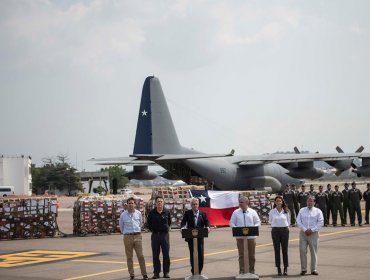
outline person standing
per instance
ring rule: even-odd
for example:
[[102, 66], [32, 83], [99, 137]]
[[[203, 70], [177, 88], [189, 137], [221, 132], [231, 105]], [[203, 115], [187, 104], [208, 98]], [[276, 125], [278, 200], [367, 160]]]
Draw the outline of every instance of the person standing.
[[293, 226], [295, 226], [296, 220], [295, 208], [294, 206], [295, 196], [294, 192], [290, 190], [290, 187], [288, 183], [285, 190], [283, 193], [283, 198], [289, 209], [290, 213], [290, 217], [291, 221], [290, 224]]
[[291, 186], [291, 189], [294, 194], [294, 203], [295, 217], [294, 217], [296, 220], [296, 217], [299, 211], [300, 207], [299, 208], [299, 203], [298, 198], [299, 190], [297, 190], [295, 185], [294, 182]]
[[[204, 212], [199, 210], [199, 201], [197, 198], [193, 198], [191, 202], [191, 207], [192, 209], [185, 211], [181, 224], [181, 228], [201, 228], [205, 227], [209, 229], [209, 223], [207, 214]], [[204, 238], [197, 238], [198, 242], [198, 255], [199, 273], [200, 275], [203, 268], [204, 260]], [[190, 256], [191, 271], [194, 276], [193, 246], [193, 238], [186, 238], [185, 240], [188, 244]]]
[[369, 219], [370, 203], [370, 183], [367, 183], [367, 192], [366, 190], [363, 194], [363, 198], [365, 201], [365, 224], [369, 224]]
[[160, 252], [162, 249], [163, 261], [163, 278], [170, 278], [169, 274], [170, 266], [170, 260], [169, 251], [170, 247], [169, 236], [169, 231], [171, 224], [171, 215], [169, 211], [164, 208], [164, 198], [159, 196], [155, 198], [155, 209], [153, 209], [149, 212], [147, 221], [149, 230], [152, 232], [151, 239], [151, 243], [153, 259], [153, 264], [154, 274], [152, 279], [156, 279], [160, 278], [161, 266], [160, 257], [159, 259]]
[[[234, 211], [232, 215], [229, 223], [230, 227], [257, 227], [261, 225], [260, 219], [256, 211], [249, 207], [249, 199], [246, 197], [239, 197], [239, 208]], [[250, 273], [255, 274], [255, 256], [256, 240], [256, 236], [247, 236], [246, 239], [248, 243], [249, 268], [249, 273]], [[241, 274], [248, 273], [244, 268], [244, 243], [245, 237], [236, 237], [239, 259], [239, 273]]]
[[335, 185], [335, 191], [332, 193], [331, 198], [331, 202], [333, 210], [333, 226], [336, 227], [337, 225], [337, 221], [338, 211], [340, 216], [342, 226], [345, 226], [343, 211], [342, 203], [343, 201], [343, 195], [340, 191], [339, 193], [339, 186], [337, 185]]
[[355, 217], [357, 213], [358, 222], [358, 226], [362, 226], [362, 216], [360, 202], [362, 198], [362, 194], [361, 191], [356, 188], [356, 184], [353, 180], [352, 184], [352, 188], [349, 192], [350, 212], [350, 218], [351, 226], [355, 226]]
[[327, 219], [327, 224], [331, 223], [330, 222], [330, 215], [333, 214], [333, 209], [331, 201], [331, 196], [333, 192], [331, 189], [331, 184], [327, 184], [327, 190], [324, 192], [326, 193], [328, 198], [327, 205], [327, 210], [326, 214], [327, 216], [326, 221]]
[[309, 195], [309, 193], [305, 191], [305, 185], [302, 185], [301, 188], [301, 192], [299, 192], [298, 197], [298, 203], [299, 201], [300, 208], [306, 207], [307, 205], [307, 198]]
[[273, 242], [275, 257], [275, 264], [277, 268], [278, 274], [280, 277], [282, 274], [281, 269], [280, 246], [282, 251], [284, 270], [283, 274], [286, 276], [287, 275], [288, 261], [288, 252], [289, 230], [289, 222], [290, 224], [289, 210], [281, 196], [276, 196], [274, 200], [274, 204], [273, 208], [269, 213], [269, 222], [272, 228], [271, 233], [272, 238]]
[[144, 280], [148, 280], [146, 269], [145, 260], [143, 255], [142, 238], [141, 232], [142, 222], [142, 216], [141, 212], [135, 209], [136, 204], [134, 197], [127, 198], [127, 210], [122, 212], [120, 216], [119, 222], [120, 230], [123, 235], [124, 246], [127, 259], [127, 265], [130, 276], [130, 280], [135, 279], [133, 263], [133, 250], [135, 250], [139, 263], [141, 272]]
[[300, 275], [305, 275], [307, 272], [307, 247], [311, 248], [310, 249], [311, 259], [311, 275], [318, 275], [317, 266], [317, 257], [319, 238], [319, 230], [323, 227], [324, 219], [322, 211], [318, 208], [314, 207], [315, 201], [315, 197], [309, 196], [307, 200], [307, 207], [302, 208], [298, 214], [297, 219], [297, 224], [300, 230], [299, 241], [299, 245], [301, 265], [301, 271]]
[[312, 183], [310, 186], [309, 196], [310, 195], [314, 197], [315, 197], [317, 193], [318, 192], [314, 191], [314, 186]]
[[316, 207], [320, 209], [322, 211], [324, 218], [324, 226], [326, 226], [328, 225], [327, 214], [326, 216], [327, 210], [328, 198], [326, 193], [324, 192], [323, 191], [323, 187], [321, 184], [319, 187], [319, 193], [317, 193], [315, 198], [316, 202]]
[[348, 213], [350, 217], [349, 199], [349, 184], [345, 182], [344, 187], [345, 188], [342, 192], [343, 196], [343, 210], [344, 220], [344, 224], [347, 224], [347, 213]]

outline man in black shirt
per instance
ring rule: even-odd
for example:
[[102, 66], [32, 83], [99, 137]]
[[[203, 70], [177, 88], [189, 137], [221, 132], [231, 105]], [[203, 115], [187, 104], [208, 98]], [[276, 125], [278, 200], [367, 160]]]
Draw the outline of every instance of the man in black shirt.
[[148, 228], [152, 233], [151, 237], [151, 241], [153, 260], [154, 275], [151, 279], [156, 279], [160, 278], [161, 267], [161, 263], [159, 257], [160, 252], [162, 249], [163, 261], [163, 268], [164, 278], [170, 278], [169, 274], [170, 264], [169, 250], [170, 246], [169, 239], [169, 231], [171, 223], [171, 215], [169, 211], [164, 208], [164, 201], [163, 197], [156, 197], [155, 202], [155, 208], [150, 211], [148, 215]]

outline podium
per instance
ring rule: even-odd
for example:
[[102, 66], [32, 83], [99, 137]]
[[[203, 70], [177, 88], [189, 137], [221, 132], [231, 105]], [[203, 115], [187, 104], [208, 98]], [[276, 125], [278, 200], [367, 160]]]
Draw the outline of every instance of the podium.
[[208, 237], [208, 228], [189, 228], [187, 229], [183, 229], [181, 230], [182, 236], [182, 238], [189, 239], [193, 239], [193, 263], [194, 275], [186, 277], [185, 276], [185, 280], [193, 280], [208, 279], [208, 277], [204, 275], [200, 275], [199, 272], [198, 248], [198, 238], [204, 238]]
[[259, 276], [255, 274], [251, 273], [249, 273], [249, 261], [248, 246], [248, 242], [247, 237], [250, 236], [258, 236], [259, 234], [259, 228], [257, 227], [234, 227], [233, 226], [232, 231], [234, 237], [243, 237], [243, 242], [244, 260], [243, 258], [244, 266], [244, 273], [242, 273], [236, 276], [235, 279], [259, 279]]

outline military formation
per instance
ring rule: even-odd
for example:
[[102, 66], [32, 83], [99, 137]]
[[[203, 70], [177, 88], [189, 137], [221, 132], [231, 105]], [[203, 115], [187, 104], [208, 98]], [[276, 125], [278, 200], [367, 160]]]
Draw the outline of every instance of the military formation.
[[290, 211], [290, 226], [296, 226], [296, 217], [300, 209], [307, 206], [307, 198], [312, 195], [315, 199], [315, 207], [319, 208], [322, 211], [324, 219], [324, 226], [328, 226], [331, 219], [333, 227], [335, 227], [340, 223], [341, 226], [346, 226], [349, 220], [350, 226], [355, 226], [357, 217], [357, 222], [358, 226], [362, 226], [363, 222], [360, 203], [362, 199], [365, 201], [365, 224], [369, 224], [370, 200], [370, 183], [367, 184], [367, 190], [362, 193], [356, 186], [356, 182], [352, 182], [350, 189], [348, 183], [344, 183], [344, 189], [340, 191], [338, 185], [335, 185], [333, 191], [331, 184], [327, 184], [326, 189], [320, 184], [318, 193], [314, 190], [314, 186], [310, 184], [310, 190], [306, 191], [306, 185], [301, 185], [301, 191], [297, 190], [294, 184], [286, 185], [286, 190], [281, 194]]

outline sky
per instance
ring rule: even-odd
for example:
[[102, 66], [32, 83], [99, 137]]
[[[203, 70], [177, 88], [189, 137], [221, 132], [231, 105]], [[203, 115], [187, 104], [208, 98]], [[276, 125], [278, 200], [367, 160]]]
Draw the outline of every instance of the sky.
[[143, 82], [147, 76], [155, 75], [160, 80], [181, 144], [206, 153], [225, 153], [235, 148], [235, 155], [254, 155], [292, 150], [295, 145], [301, 150], [333, 152], [338, 144], [345, 152], [353, 152], [361, 145], [370, 150], [370, 16], [370, 1], [322, 0], [296, 0], [266, 1], [262, 0], [206, 1], [166, 0], [136, 1], [2, 0], [0, 4], [0, 154], [8, 156], [29, 155], [38, 167], [44, 158], [54, 158], [60, 154], [68, 155], [71, 164], [79, 170], [98, 170], [99, 167], [86, 160], [91, 158], [125, 156], [132, 153]]

